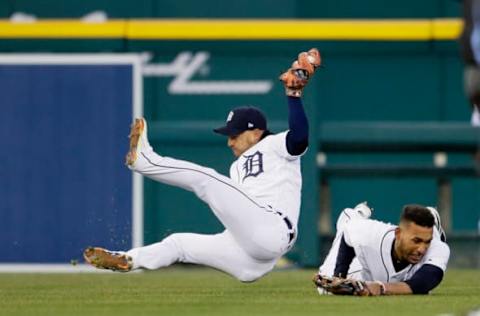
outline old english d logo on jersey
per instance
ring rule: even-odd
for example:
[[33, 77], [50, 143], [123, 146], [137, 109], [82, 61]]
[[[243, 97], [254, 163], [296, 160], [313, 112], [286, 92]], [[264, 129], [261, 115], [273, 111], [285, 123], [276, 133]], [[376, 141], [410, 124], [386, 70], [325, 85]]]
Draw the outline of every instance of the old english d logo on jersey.
[[242, 180], [242, 181], [246, 179], [247, 177], [251, 176], [255, 177], [262, 173], [263, 173], [263, 155], [261, 152], [257, 151], [252, 155], [242, 156], [247, 159], [246, 160], [243, 165], [243, 169], [245, 172], [244, 176]]

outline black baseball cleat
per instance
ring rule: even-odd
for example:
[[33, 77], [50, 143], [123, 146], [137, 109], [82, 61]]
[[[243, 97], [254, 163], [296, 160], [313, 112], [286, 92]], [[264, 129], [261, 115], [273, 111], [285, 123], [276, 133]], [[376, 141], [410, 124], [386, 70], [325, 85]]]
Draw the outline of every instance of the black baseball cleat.
[[132, 270], [132, 258], [126, 254], [122, 252], [116, 252], [110, 251], [106, 249], [98, 247], [89, 247], [85, 249], [83, 255], [86, 262], [97, 268], [102, 269], [108, 269], [114, 271], [127, 272]]

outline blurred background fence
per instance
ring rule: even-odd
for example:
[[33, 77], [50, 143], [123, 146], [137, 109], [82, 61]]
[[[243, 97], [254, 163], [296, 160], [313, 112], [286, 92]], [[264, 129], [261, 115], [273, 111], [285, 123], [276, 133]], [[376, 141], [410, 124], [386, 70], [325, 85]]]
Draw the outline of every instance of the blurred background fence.
[[[287, 109], [282, 87], [276, 80], [281, 71], [288, 67], [298, 52], [314, 47], [321, 49], [325, 65], [306, 92], [304, 101], [311, 123], [311, 147], [303, 162], [304, 188], [299, 240], [288, 257], [302, 266], [313, 266], [319, 263], [332, 235], [336, 218], [342, 209], [366, 200], [374, 209], [375, 218], [396, 223], [402, 205], [413, 203], [439, 206], [454, 245], [453, 262], [460, 265], [479, 267], [480, 181], [471, 157], [480, 143], [479, 130], [469, 126], [470, 109], [463, 93], [462, 63], [456, 38], [461, 30], [461, 1], [436, 0], [388, 2], [377, 0], [359, 1], [264, 0], [233, 2], [218, 1], [92, 0], [69, 2], [58, 0], [5, 0], [0, 2], [0, 50], [4, 53], [140, 53], [145, 62], [143, 72], [144, 115], [150, 123], [150, 135], [153, 147], [161, 153], [207, 165], [225, 174], [233, 158], [224, 139], [213, 134], [210, 129], [222, 123], [231, 107], [252, 103], [266, 112], [274, 132], [287, 128]], [[223, 228], [208, 209], [190, 193], [145, 180], [144, 199], [144, 243], [152, 243], [173, 232], [188, 231], [215, 233]], [[7, 212], [15, 212], [15, 205], [3, 209]]]

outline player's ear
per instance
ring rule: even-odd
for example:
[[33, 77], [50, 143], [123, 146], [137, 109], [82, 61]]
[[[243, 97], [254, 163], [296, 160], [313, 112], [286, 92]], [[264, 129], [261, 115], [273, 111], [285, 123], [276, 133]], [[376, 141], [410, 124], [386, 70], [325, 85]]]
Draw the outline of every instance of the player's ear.
[[399, 240], [398, 239], [400, 238], [401, 234], [401, 228], [399, 227], [398, 226], [395, 230], [395, 239]]
[[260, 142], [261, 136], [262, 136], [264, 131], [260, 129], [254, 129], [253, 132], [255, 133], [252, 133], [254, 142], [257, 143], [259, 140]]

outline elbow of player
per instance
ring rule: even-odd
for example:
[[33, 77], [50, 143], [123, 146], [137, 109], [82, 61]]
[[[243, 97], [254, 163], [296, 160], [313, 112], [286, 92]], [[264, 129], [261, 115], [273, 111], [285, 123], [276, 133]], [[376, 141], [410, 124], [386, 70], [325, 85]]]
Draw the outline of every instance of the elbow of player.
[[407, 283], [408, 286], [410, 287], [412, 294], [419, 295], [425, 295], [429, 294], [431, 289], [428, 285], [422, 284], [418, 284], [412, 285]]
[[419, 295], [427, 295], [431, 292], [430, 291], [425, 289], [422, 289], [418, 291], [413, 291], [412, 294]]
[[443, 270], [435, 266], [431, 265], [425, 265], [418, 271], [415, 274], [410, 280], [404, 281], [410, 288], [413, 294], [429, 294], [429, 292], [438, 286], [441, 282], [443, 278]]

